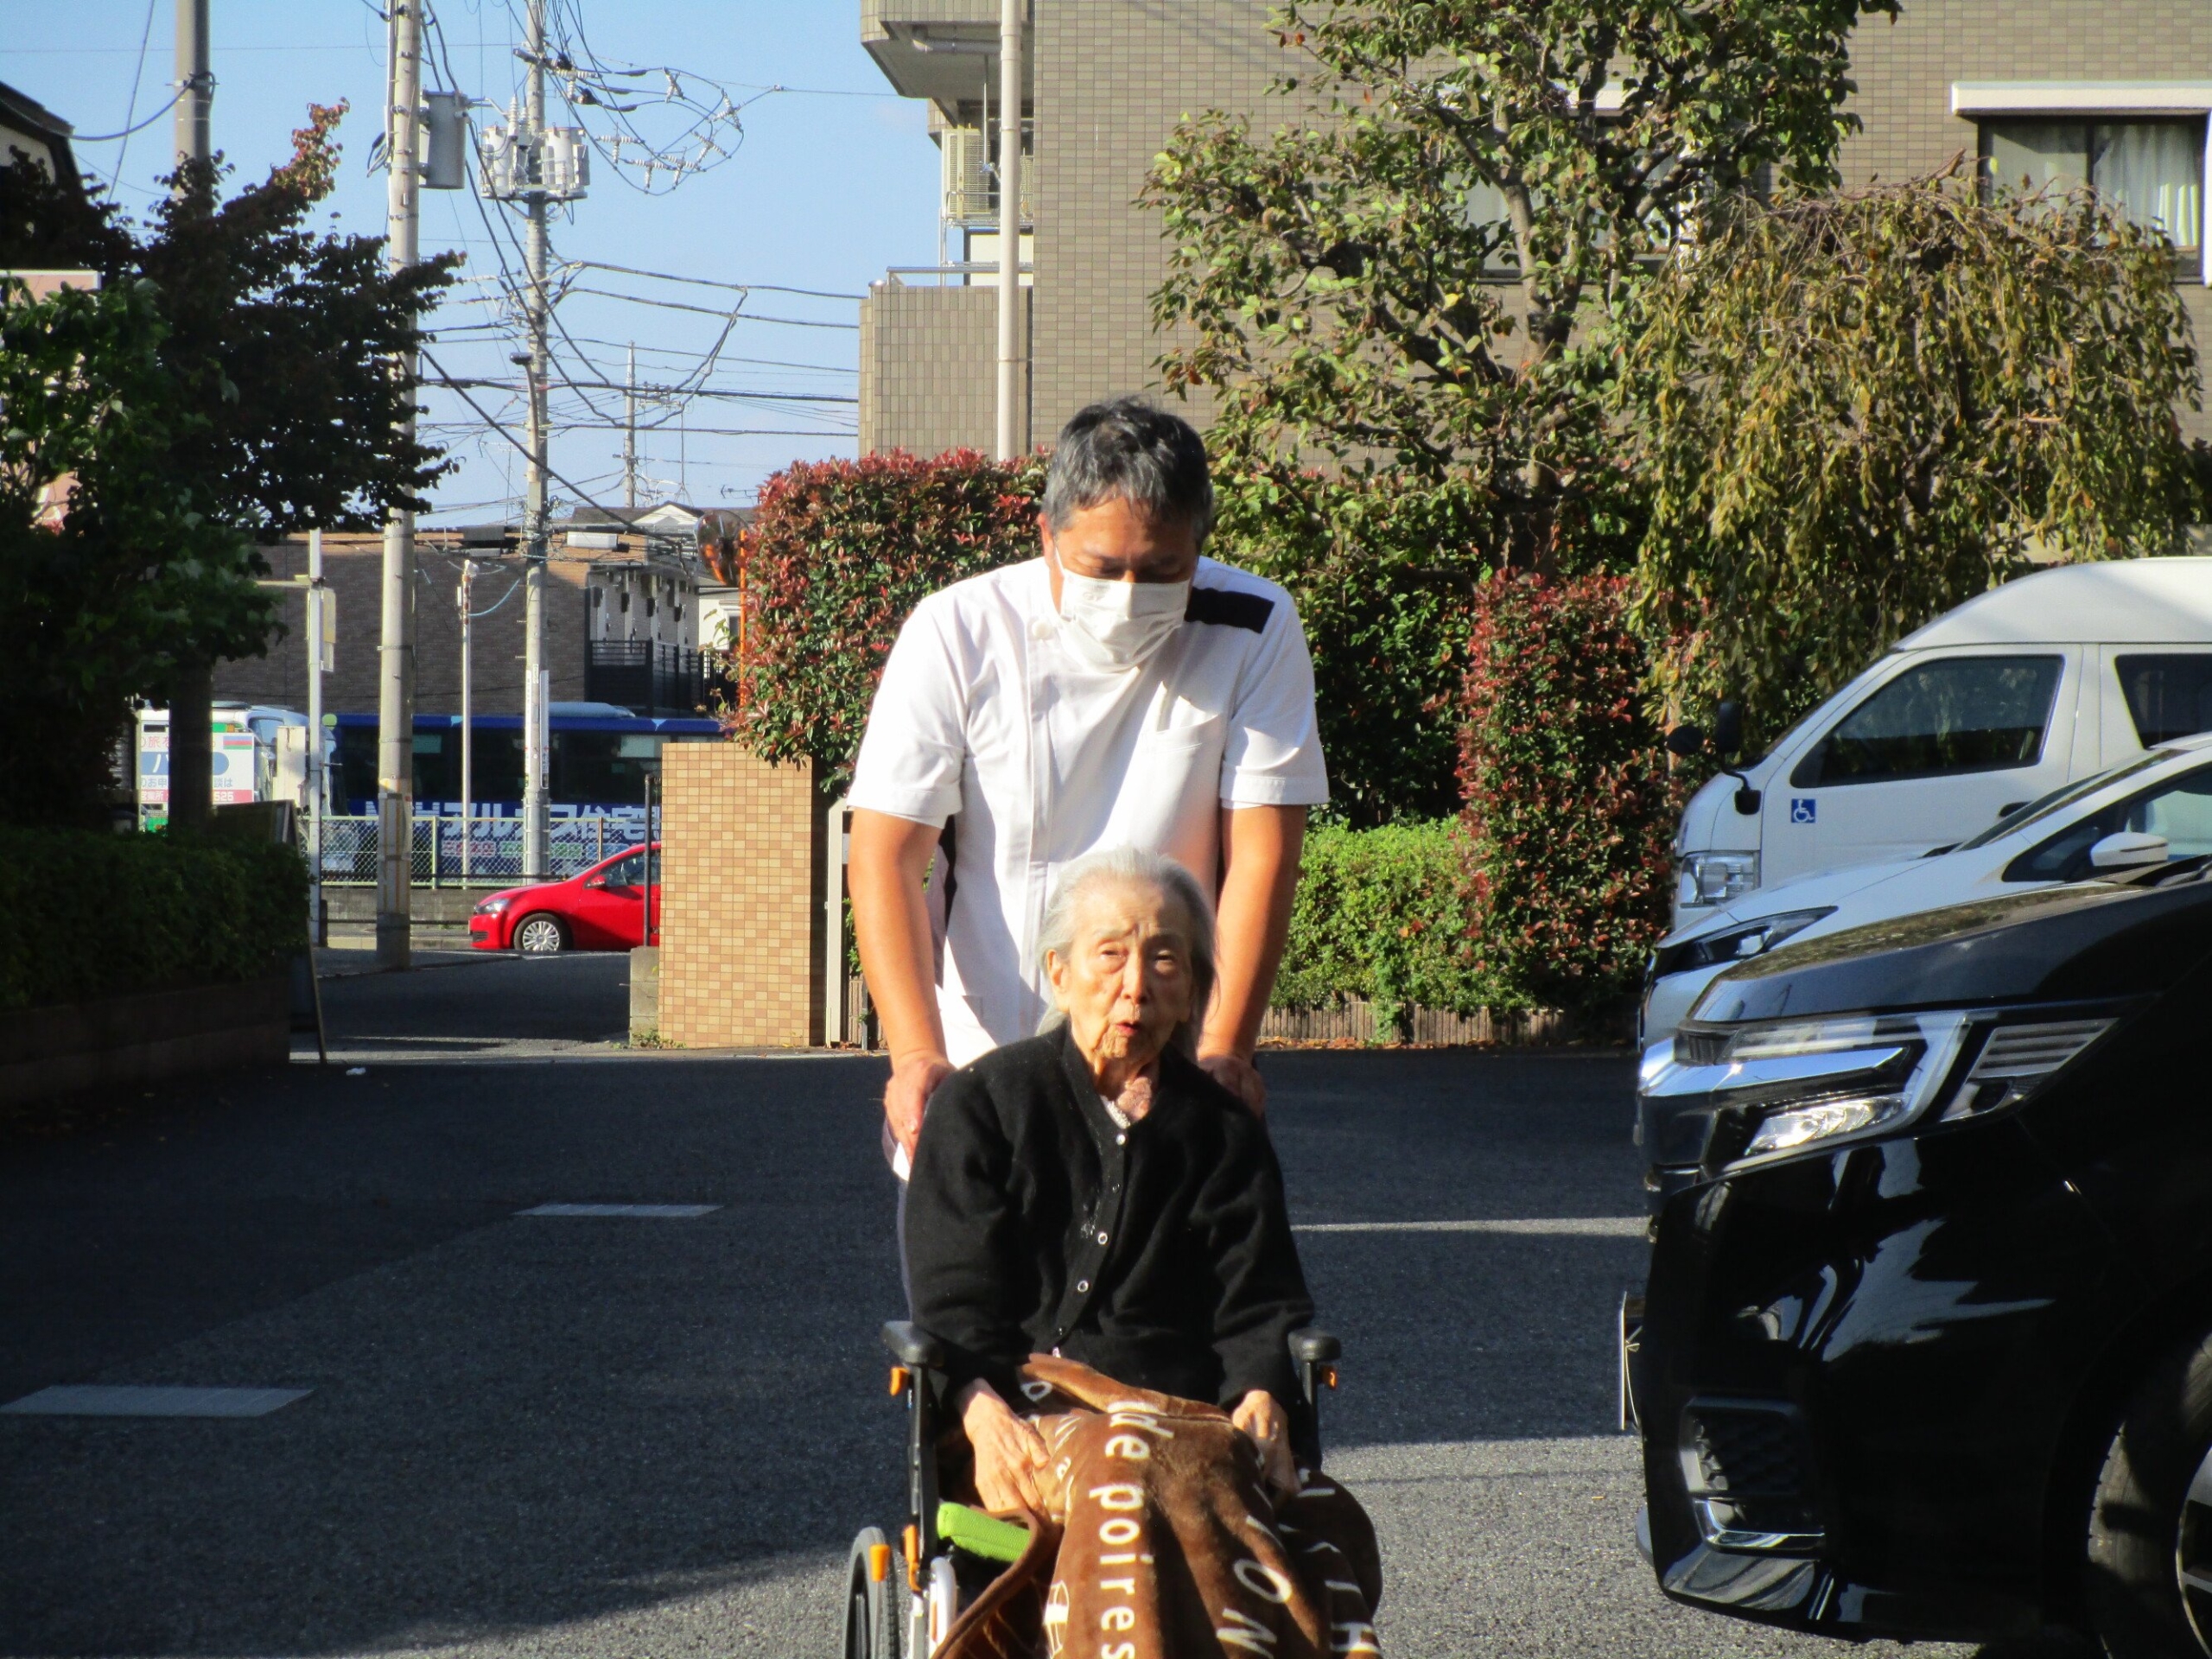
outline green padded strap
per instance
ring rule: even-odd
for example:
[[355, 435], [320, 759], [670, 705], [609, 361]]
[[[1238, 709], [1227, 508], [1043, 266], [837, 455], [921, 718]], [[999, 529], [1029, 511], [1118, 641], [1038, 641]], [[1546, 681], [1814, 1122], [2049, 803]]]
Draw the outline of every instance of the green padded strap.
[[1027, 1529], [1017, 1523], [1000, 1520], [964, 1504], [945, 1500], [938, 1504], [936, 1530], [940, 1538], [981, 1558], [1010, 1564], [1019, 1560], [1027, 1547], [1031, 1535]]

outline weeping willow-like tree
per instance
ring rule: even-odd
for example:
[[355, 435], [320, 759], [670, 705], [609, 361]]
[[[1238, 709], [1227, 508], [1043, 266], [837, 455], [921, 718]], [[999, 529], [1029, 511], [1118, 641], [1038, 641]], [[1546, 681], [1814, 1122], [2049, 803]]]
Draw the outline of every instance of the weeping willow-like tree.
[[1641, 551], [1640, 617], [1652, 636], [1681, 642], [1662, 661], [1660, 691], [1671, 704], [1694, 707], [1723, 692], [1745, 696], [1756, 736], [1771, 735], [1911, 628], [2026, 567], [2031, 554], [2075, 561], [2172, 551], [2196, 499], [2177, 410], [2198, 405], [2196, 362], [2167, 243], [2092, 196], [1986, 196], [1955, 170], [1898, 185], [1738, 205], [1691, 256], [1673, 260], [1643, 289], [1618, 340], [1624, 363], [1617, 392], [1651, 513]]
[[1151, 309], [1165, 347], [1160, 373], [1170, 391], [1206, 392], [1217, 411], [1208, 441], [1218, 461], [1294, 459], [1353, 469], [1381, 465], [1424, 483], [1460, 480], [1495, 502], [1508, 556], [1537, 565], [1568, 562], [1573, 549], [1618, 535], [1620, 469], [1599, 413], [1613, 365], [1594, 335], [1663, 252], [1697, 233], [1709, 207], [1766, 176], [1811, 188], [1834, 184], [1837, 144], [1856, 123], [1845, 110], [1851, 31], [1866, 18], [1895, 13], [1897, 0], [1554, 0], [1504, 5], [1491, 0], [1294, 0], [1271, 8], [1271, 24], [1284, 50], [1281, 127], [1215, 112], [1185, 118], [1157, 159], [1141, 200], [1161, 213], [1169, 257]]

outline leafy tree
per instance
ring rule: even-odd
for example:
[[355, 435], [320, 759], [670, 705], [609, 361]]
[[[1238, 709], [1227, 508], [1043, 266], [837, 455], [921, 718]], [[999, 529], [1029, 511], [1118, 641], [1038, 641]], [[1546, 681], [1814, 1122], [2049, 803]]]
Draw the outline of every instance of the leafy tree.
[[1156, 162], [1143, 200], [1161, 209], [1173, 248], [1153, 317], [1173, 341], [1160, 365], [1169, 387], [1218, 393], [1217, 445], [1264, 453], [1312, 450], [1352, 465], [1395, 464], [1430, 478], [1465, 474], [1496, 492], [1513, 528], [1515, 557], [1551, 558], [1562, 500], [1605, 501], [1621, 480], [1602, 456], [1602, 426], [1592, 395], [1611, 364], [1591, 329], [1637, 286], [1653, 257], [1695, 232], [1711, 206], [1770, 175], [1797, 186], [1831, 184], [1845, 114], [1848, 35], [1861, 16], [1894, 11], [1893, 0], [1732, 0], [1693, 8], [1662, 0], [1436, 0], [1419, 5], [1293, 0], [1273, 13], [1279, 40], [1305, 60], [1278, 91], [1309, 83], [1329, 100], [1325, 121], [1256, 138], [1249, 122], [1212, 112], [1183, 122]]
[[305, 528], [372, 530], [395, 507], [425, 508], [423, 492], [452, 466], [432, 445], [400, 437], [397, 426], [419, 390], [391, 374], [391, 358], [420, 339], [419, 322], [450, 283], [458, 256], [442, 255], [396, 272], [385, 266], [383, 238], [316, 232], [308, 219], [330, 191], [340, 155], [334, 134], [346, 106], [310, 105], [308, 124], [294, 133], [294, 156], [264, 181], [221, 200], [222, 162], [183, 163], [149, 224], [128, 220], [113, 203], [55, 185], [38, 167], [0, 168], [0, 265], [76, 265], [97, 270], [107, 283], [150, 280], [165, 328], [160, 361], [204, 420], [177, 438], [176, 463], [207, 482], [222, 518], [258, 539]]
[[[423, 508], [423, 492], [448, 468], [437, 449], [399, 433], [418, 387], [391, 372], [391, 358], [419, 338], [420, 321], [451, 280], [454, 255], [388, 271], [381, 238], [315, 232], [307, 221], [329, 192], [340, 155], [334, 134], [344, 105], [311, 106], [288, 162], [226, 200], [218, 193], [227, 169], [220, 162], [183, 163], [150, 224], [130, 221], [112, 203], [58, 183], [27, 161], [0, 169], [0, 265], [90, 267], [111, 288], [144, 285], [161, 326], [151, 335], [167, 391], [133, 407], [165, 410], [166, 465], [181, 492], [189, 480], [196, 512], [257, 540], [304, 527], [370, 529], [396, 507]], [[205, 811], [203, 726], [212, 662], [264, 649], [271, 617], [264, 607], [258, 632], [177, 635], [127, 693], [164, 696], [172, 705], [172, 797], [181, 821]]]
[[126, 727], [132, 695], [166, 695], [194, 659], [258, 650], [269, 626], [270, 605], [254, 586], [256, 562], [245, 537], [214, 516], [207, 489], [174, 458], [198, 425], [159, 358], [163, 333], [152, 283], [138, 278], [97, 291], [66, 290], [35, 304], [16, 283], [0, 309], [0, 821], [42, 824], [97, 822], [116, 741]]
[[1640, 299], [1621, 390], [1652, 494], [1638, 610], [1648, 631], [1684, 639], [1661, 663], [1660, 688], [1676, 702], [1742, 692], [1758, 735], [1770, 736], [1904, 632], [2023, 568], [2031, 550], [2074, 560], [2164, 552], [2175, 546], [2196, 494], [2175, 409], [2197, 402], [2196, 359], [2167, 245], [2090, 196], [1983, 199], [1969, 181], [1948, 174], [1894, 186], [1738, 207], [1695, 258], [1672, 263]]

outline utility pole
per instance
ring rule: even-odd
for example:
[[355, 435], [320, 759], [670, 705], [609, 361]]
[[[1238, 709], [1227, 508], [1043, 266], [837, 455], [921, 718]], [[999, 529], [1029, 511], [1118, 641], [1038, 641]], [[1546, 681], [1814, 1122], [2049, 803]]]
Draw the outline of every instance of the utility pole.
[[633, 341], [627, 349], [625, 391], [625, 433], [623, 454], [623, 466], [625, 508], [633, 510], [636, 506], [636, 406], [635, 350]]
[[527, 30], [528, 76], [524, 128], [532, 161], [527, 197], [529, 452], [525, 499], [524, 879], [542, 880], [549, 872], [550, 836], [546, 746], [550, 722], [544, 664], [544, 582], [548, 550], [547, 500], [547, 426], [548, 194], [545, 188], [544, 89], [544, 0], [529, 0]]
[[464, 887], [470, 878], [473, 846], [473, 616], [471, 606], [471, 582], [474, 563], [464, 549], [461, 558], [458, 593], [460, 644], [461, 785], [461, 836], [460, 867]]
[[1020, 246], [1024, 25], [1027, 0], [1001, 0], [1001, 85], [999, 178], [1001, 214], [999, 291], [997, 302], [996, 453], [1001, 461], [1018, 458], [1027, 448], [1022, 427], [1020, 261]]
[[[168, 728], [169, 762], [168, 820], [179, 827], [205, 826], [212, 814], [212, 664], [194, 659], [181, 664], [171, 691]], [[190, 162], [206, 163], [211, 157], [210, 111], [213, 83], [209, 67], [209, 0], [175, 0], [175, 55], [180, 95], [175, 105], [174, 130], [180, 175]], [[175, 192], [180, 197], [205, 179], [179, 177]]]
[[[405, 969], [410, 963], [412, 854], [414, 518], [403, 508], [387, 517], [383, 543], [379, 666], [378, 884], [376, 945], [379, 969]], [[389, 17], [391, 105], [387, 111], [388, 191], [387, 264], [397, 271], [417, 263], [418, 157], [417, 124], [421, 87], [422, 0], [392, 0]], [[416, 381], [417, 365], [411, 349], [395, 357], [391, 373], [404, 385]], [[411, 397], [401, 423], [401, 440], [412, 440], [415, 421]]]
[[327, 918], [323, 886], [323, 830], [327, 798], [325, 736], [322, 709], [322, 675], [329, 664], [327, 626], [330, 600], [323, 588], [322, 531], [318, 528], [308, 531], [308, 583], [305, 602], [308, 640], [307, 712], [308, 727], [305, 762], [308, 824], [307, 840], [310, 876], [310, 943], [317, 947], [327, 944]]

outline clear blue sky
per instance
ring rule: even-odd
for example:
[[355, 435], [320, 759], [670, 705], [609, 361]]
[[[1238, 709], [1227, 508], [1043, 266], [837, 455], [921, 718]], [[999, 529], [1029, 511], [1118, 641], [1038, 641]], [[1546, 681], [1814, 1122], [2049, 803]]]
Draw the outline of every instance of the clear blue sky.
[[[857, 3], [846, 0], [551, 0], [559, 29], [582, 34], [603, 64], [671, 67], [721, 83], [743, 107], [744, 141], [730, 158], [664, 194], [643, 195], [596, 156], [589, 198], [553, 222], [553, 255], [694, 277], [858, 295], [888, 266], [935, 261], [938, 163], [920, 105], [893, 98], [858, 42]], [[213, 142], [245, 181], [284, 160], [309, 102], [349, 101], [340, 181], [330, 204], [342, 230], [382, 234], [385, 175], [365, 170], [384, 93], [385, 26], [371, 0], [213, 0]], [[172, 96], [175, 0], [72, 0], [64, 6], [15, 9], [0, 54], [0, 77], [91, 135], [112, 133], [143, 118]], [[704, 506], [748, 501], [762, 478], [794, 459], [854, 454], [854, 407], [718, 397], [641, 415], [664, 423], [641, 441], [641, 500], [681, 498]], [[717, 316], [615, 300], [581, 290], [602, 288], [717, 309], [738, 297], [718, 289], [581, 272], [557, 312], [574, 343], [554, 335], [556, 355], [573, 379], [621, 381], [624, 342], [637, 342], [639, 382], [668, 385], [696, 365], [724, 327]], [[770, 319], [733, 325], [708, 385], [725, 392], [855, 392], [855, 301], [758, 291], [741, 308]], [[447, 332], [431, 349], [450, 373], [514, 383], [511, 340], [492, 330], [500, 251], [518, 270], [518, 242], [487, 226], [471, 192], [423, 192], [422, 248], [465, 252], [464, 282], [435, 324]], [[433, 54], [429, 80], [503, 105], [520, 91], [521, 0], [432, 0], [446, 51]], [[520, 454], [446, 391], [431, 391], [429, 416], [464, 465], [435, 493], [446, 521], [494, 520], [519, 503]], [[148, 210], [170, 162], [172, 124], [166, 116], [124, 142], [79, 143], [79, 163], [136, 213]], [[604, 504], [620, 505], [620, 431], [577, 428], [557, 434], [552, 466]], [[556, 382], [556, 416], [620, 421], [621, 392], [565, 391]], [[486, 389], [473, 395], [519, 436], [520, 397]], [[709, 435], [702, 429], [801, 428], [806, 435]], [[549, 95], [549, 122], [574, 119]]]

